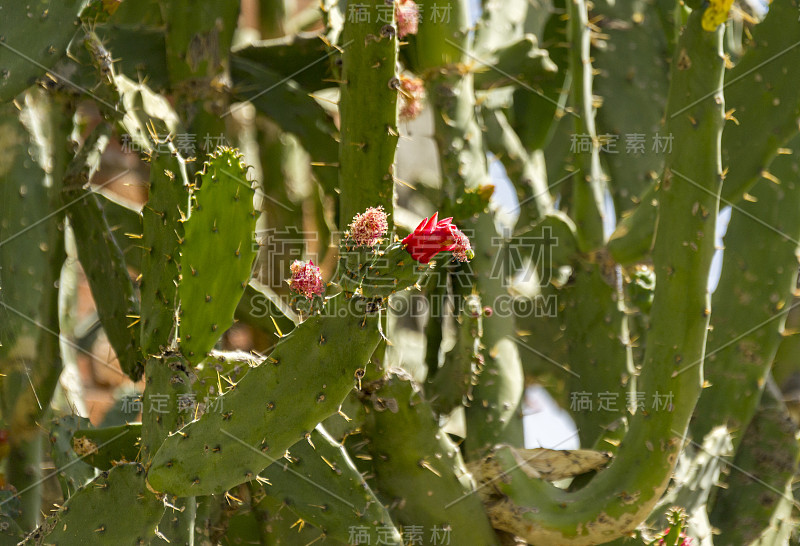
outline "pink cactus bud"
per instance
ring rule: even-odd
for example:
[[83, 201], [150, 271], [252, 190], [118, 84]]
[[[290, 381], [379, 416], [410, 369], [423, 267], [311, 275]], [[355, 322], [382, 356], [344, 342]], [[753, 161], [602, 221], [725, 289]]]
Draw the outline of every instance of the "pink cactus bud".
[[469, 240], [464, 233], [460, 231], [457, 227], [451, 225], [451, 235], [454, 242], [452, 250], [454, 257], [459, 261], [464, 262], [468, 261], [474, 257], [474, 253]]
[[384, 211], [383, 206], [368, 208], [364, 213], [358, 214], [354, 217], [352, 222], [349, 226], [349, 236], [358, 246], [374, 246], [388, 231], [387, 215]]
[[417, 118], [422, 111], [425, 97], [425, 90], [423, 81], [415, 77], [409, 77], [401, 75], [399, 88], [401, 97], [401, 106], [399, 114], [400, 121], [409, 121]]
[[397, 0], [395, 6], [395, 16], [398, 33], [398, 37], [401, 39], [410, 34], [417, 34], [419, 21], [419, 10], [417, 4], [412, 0]]
[[314, 265], [312, 261], [306, 262], [295, 260], [290, 267], [291, 277], [288, 282], [291, 290], [300, 294], [307, 298], [311, 298], [315, 295], [324, 295], [326, 286], [322, 278], [320, 268]]

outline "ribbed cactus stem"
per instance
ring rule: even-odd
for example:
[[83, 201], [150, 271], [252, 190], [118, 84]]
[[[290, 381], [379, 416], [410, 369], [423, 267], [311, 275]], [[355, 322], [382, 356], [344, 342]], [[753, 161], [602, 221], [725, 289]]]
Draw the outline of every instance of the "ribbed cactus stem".
[[[567, 300], [565, 309], [566, 327], [571, 337], [569, 348], [569, 365], [572, 372], [567, 379], [570, 395], [570, 408], [578, 429], [582, 446], [592, 446], [603, 433], [603, 429], [619, 418], [628, 415], [628, 403], [638, 404], [631, 396], [637, 390], [634, 386], [636, 381], [628, 329], [628, 319], [616, 288], [616, 272], [598, 264], [581, 264], [574, 269], [574, 284], [564, 291]], [[593, 407], [582, 409], [578, 400], [587, 394], [591, 399]], [[597, 302], [590, 310], [584, 306], [587, 301]]]
[[503, 112], [498, 109], [485, 112], [484, 119], [486, 126], [486, 137], [488, 147], [502, 162], [510, 179], [515, 185], [520, 200], [533, 206], [520, 206], [520, 218], [517, 225], [528, 226], [553, 211], [553, 201], [547, 186], [546, 173], [543, 167], [543, 157], [539, 151], [528, 152]]
[[601, 155], [608, 173], [616, 213], [619, 218], [639, 203], [638, 198], [650, 184], [654, 175], [662, 170], [666, 152], [653, 146], [663, 138], [662, 121], [669, 85], [667, 55], [667, 36], [659, 16], [657, 2], [638, 3], [609, 0], [594, 0], [592, 10], [592, 19], [598, 27], [598, 41], [592, 51], [595, 76], [593, 84], [594, 92], [603, 102], [596, 115], [598, 135], [608, 135], [605, 150]]
[[589, 27], [587, 7], [584, 0], [567, 0], [568, 28], [568, 39], [570, 43], [570, 68], [572, 76], [572, 102], [578, 114], [575, 118], [575, 132], [573, 142], [578, 143], [584, 140], [590, 143], [589, 153], [576, 148], [574, 156], [577, 172], [574, 178], [572, 195], [579, 247], [581, 251], [586, 252], [597, 248], [603, 244], [604, 195], [606, 180], [600, 164], [600, 145], [595, 124], [595, 107], [592, 88], [593, 76], [590, 55], [591, 31]]
[[[520, 448], [524, 441], [521, 414], [521, 404], [524, 387], [524, 376], [518, 346], [512, 338], [515, 333], [515, 318], [508, 313], [494, 312], [484, 318], [482, 343], [484, 347], [485, 364], [472, 391], [472, 401], [466, 408], [467, 437], [464, 443], [464, 449], [467, 460], [479, 458], [497, 443], [506, 443]], [[496, 230], [493, 217], [490, 213], [482, 213], [472, 221], [469, 228], [474, 234], [476, 253], [471, 265], [474, 269], [473, 286], [479, 288], [483, 304], [493, 310], [508, 296], [507, 279], [492, 268], [508, 259], [507, 248]]]
[[474, 190], [488, 183], [487, 167], [481, 132], [474, 115], [475, 109], [475, 97], [471, 74], [461, 74], [457, 66], [447, 66], [435, 71], [427, 81], [427, 93], [433, 109], [435, 128], [434, 136], [439, 150], [444, 194], [446, 199], [453, 202], [467, 190]]
[[[757, 408], [766, 378], [776, 355], [796, 285], [798, 241], [800, 237], [800, 137], [794, 137], [785, 155], [777, 157], [770, 168], [781, 184], [761, 180], [752, 191], [755, 201], [743, 203], [734, 209], [725, 239], [726, 243], [721, 277], [712, 300], [712, 316], [704, 374], [710, 385], [702, 394], [692, 425], [693, 436], [699, 441], [717, 425], [724, 423], [732, 430], [744, 430]], [[737, 446], [742, 436], [735, 435], [733, 444]]]
[[342, 57], [341, 94], [339, 105], [341, 120], [341, 140], [339, 149], [340, 226], [343, 230], [357, 213], [361, 213], [369, 207], [382, 206], [392, 219], [394, 178], [392, 168], [399, 134], [397, 127], [397, 102], [399, 81], [396, 72], [398, 50], [397, 33], [392, 17], [380, 17], [386, 4], [383, 0], [369, 0], [350, 6], [342, 37], [344, 48]]

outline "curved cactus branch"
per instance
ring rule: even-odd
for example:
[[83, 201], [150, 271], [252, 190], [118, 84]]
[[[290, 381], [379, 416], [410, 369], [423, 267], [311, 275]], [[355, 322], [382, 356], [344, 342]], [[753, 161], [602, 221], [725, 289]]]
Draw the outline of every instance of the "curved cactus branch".
[[[669, 131], [675, 134], [675, 149], [665, 169], [660, 189], [660, 218], [653, 257], [657, 281], [645, 358], [638, 389], [650, 393], [672, 393], [674, 404], [663, 410], [640, 411], [631, 417], [630, 428], [609, 468], [599, 473], [585, 488], [571, 494], [543, 482], [527, 479], [506, 447], [494, 454], [505, 461], [508, 477], [493, 484], [499, 495], [508, 495], [518, 508], [536, 506], [536, 510], [510, 512], [501, 527], [534, 543], [563, 544], [594, 544], [611, 540], [635, 528], [650, 512], [669, 483], [691, 414], [701, 390], [703, 356], [710, 311], [706, 286], [711, 259], [721, 177], [719, 144], [723, 121], [721, 30], [706, 32], [701, 25], [702, 13], [692, 13], [677, 48], [667, 111], [683, 113], [670, 118]], [[711, 94], [715, 100], [697, 100]]]

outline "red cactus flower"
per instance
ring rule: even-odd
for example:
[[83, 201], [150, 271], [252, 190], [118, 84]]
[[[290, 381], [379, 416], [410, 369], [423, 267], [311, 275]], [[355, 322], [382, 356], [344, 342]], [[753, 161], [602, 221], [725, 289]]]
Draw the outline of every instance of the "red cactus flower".
[[422, 103], [425, 97], [425, 90], [423, 81], [415, 77], [409, 77], [401, 75], [399, 79], [400, 81], [399, 87], [401, 98], [401, 106], [399, 114], [400, 121], [409, 121], [417, 118], [422, 111]]
[[384, 211], [383, 206], [369, 208], [363, 213], [357, 214], [349, 226], [350, 230], [349, 235], [355, 242], [358, 246], [373, 246], [387, 233], [388, 229], [387, 215]]
[[320, 295], [324, 294], [326, 286], [321, 275], [320, 268], [316, 266], [310, 261], [307, 263], [299, 260], [295, 260], [290, 267], [291, 273], [291, 277], [288, 282], [291, 290], [303, 295], [307, 298], [311, 298], [315, 295]]
[[467, 261], [474, 256], [469, 240], [456, 226], [451, 223], [452, 218], [438, 220], [438, 212], [430, 218], [424, 219], [413, 232], [403, 239], [402, 243], [415, 260], [421, 263], [428, 263], [438, 253], [444, 251], [452, 251], [458, 261]]
[[395, 7], [395, 16], [398, 33], [398, 37], [402, 39], [409, 34], [417, 34], [419, 21], [419, 9], [416, 3], [412, 0], [397, 0]]

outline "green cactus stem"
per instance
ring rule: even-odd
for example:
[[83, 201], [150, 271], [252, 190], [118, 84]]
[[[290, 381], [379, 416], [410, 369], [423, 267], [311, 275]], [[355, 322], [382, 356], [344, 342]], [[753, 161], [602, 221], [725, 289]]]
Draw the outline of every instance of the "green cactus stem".
[[[616, 288], [616, 273], [605, 263], [595, 264], [582, 264], [575, 267], [573, 283], [562, 291], [566, 300], [566, 327], [572, 341], [569, 346], [569, 362], [571, 371], [567, 383], [570, 395], [570, 410], [580, 435], [581, 445], [592, 446], [610, 424], [629, 413], [629, 405], [645, 407], [646, 400], [638, 401], [634, 396], [637, 391], [628, 328], [628, 319]], [[581, 407], [580, 399], [587, 394], [591, 402], [591, 408]], [[590, 311], [583, 304], [587, 301], [595, 302]]]
[[150, 461], [166, 437], [180, 428], [193, 417], [193, 407], [182, 407], [181, 398], [191, 393], [188, 363], [178, 355], [169, 353], [149, 358], [145, 366], [145, 389], [143, 397], [141, 438], [143, 453], [140, 459], [146, 463]]
[[[668, 86], [667, 39], [654, 1], [634, 2], [618, 2], [602, 0], [593, 2], [591, 14], [603, 36], [592, 51], [593, 66], [597, 73], [593, 81], [594, 93], [602, 97], [602, 105], [598, 108], [596, 118], [598, 135], [608, 135], [609, 141], [605, 143], [607, 153], [602, 154], [610, 179], [614, 181], [610, 186], [618, 218], [638, 203], [638, 197], [649, 187], [653, 177], [663, 169], [665, 153], [652, 148], [659, 131], [666, 103]], [[644, 141], [635, 142], [633, 135], [639, 135]]]
[[443, 184], [444, 210], [451, 214], [458, 198], [462, 196], [465, 190], [476, 190], [488, 183], [487, 165], [482, 143], [482, 134], [475, 117], [474, 74], [466, 70], [466, 63], [474, 61], [469, 56], [472, 40], [468, 30], [467, 16], [469, 8], [465, 0], [451, 0], [435, 2], [427, 1], [416, 2], [422, 13], [437, 11], [448, 15], [420, 26], [417, 35], [406, 36], [409, 42], [407, 54], [411, 61], [411, 68], [425, 77], [425, 84], [434, 118], [434, 135], [439, 153]]
[[[138, 458], [147, 466], [155, 453], [167, 436], [182, 426], [194, 416], [193, 399], [188, 372], [188, 363], [179, 354], [163, 354], [148, 358], [145, 367], [145, 388], [143, 398], [141, 436], [141, 445], [142, 451]], [[166, 510], [158, 526], [158, 532], [172, 544], [194, 544], [194, 535], [196, 502], [193, 497], [178, 499], [169, 499]]]
[[566, 10], [565, 0], [556, 0], [552, 3], [551, 12], [541, 32], [540, 46], [547, 50], [551, 59], [559, 70], [557, 76], [542, 81], [540, 94], [523, 87], [517, 87], [513, 94], [513, 126], [525, 148], [531, 153], [545, 148], [552, 138], [559, 123], [566, 113], [566, 105], [570, 90], [572, 78], [569, 67], [569, 44], [567, 37], [568, 18], [562, 17]]
[[206, 137], [218, 137], [225, 133], [225, 119], [228, 109], [227, 95], [223, 91], [222, 82], [229, 63], [229, 53], [239, 13], [239, 5], [234, 2], [220, 4], [215, 10], [199, 9], [191, 0], [160, 0], [159, 3], [166, 27], [166, 57], [171, 89], [175, 97], [179, 115], [188, 131], [197, 137], [199, 146], [206, 155], [215, 152], [204, 143]]
[[462, 301], [455, 303], [461, 307], [457, 315], [456, 340], [452, 349], [445, 354], [441, 368], [429, 374], [425, 389], [432, 408], [437, 414], [446, 415], [461, 405], [468, 404], [472, 398], [472, 390], [483, 368], [484, 358], [482, 343], [483, 329], [483, 311], [480, 298], [476, 295], [463, 295], [463, 288], [458, 296]]
[[[409, 60], [410, 68], [414, 71], [421, 74], [438, 71], [446, 67], [454, 68], [458, 63], [463, 63], [472, 43], [471, 34], [467, 32], [468, 27], [469, 3], [463, 0], [421, 0], [416, 2], [420, 13], [430, 19], [430, 24], [419, 24], [418, 33], [409, 35], [404, 38], [410, 45], [405, 52]], [[438, 14], [437, 18], [432, 14]]]
[[[42, 123], [41, 98], [37, 101], [35, 93], [24, 98], [24, 109], [20, 111], [12, 105], [3, 106], [0, 112], [0, 127], [2, 131], [6, 158], [0, 170], [0, 188], [3, 203], [9, 204], [4, 210], [3, 222], [0, 226], [0, 289], [0, 333], [2, 340], [0, 355], [4, 356], [12, 352], [17, 343], [26, 343], [32, 346], [36, 343], [25, 339], [35, 335], [35, 326], [23, 317], [37, 317], [39, 305], [44, 293], [42, 279], [47, 263], [46, 251], [48, 227], [47, 223], [32, 224], [49, 213], [49, 193], [46, 186], [45, 174], [38, 152], [31, 158], [28, 151], [36, 150], [39, 145], [44, 146], [46, 142], [39, 142], [27, 131], [23, 119], [32, 124], [31, 130], [37, 130]], [[4, 405], [8, 404], [14, 393], [4, 393]]]
[[[473, 390], [473, 400], [466, 410], [467, 436], [464, 443], [465, 459], [470, 460], [479, 458], [497, 443], [506, 443], [520, 447], [523, 442], [521, 403], [524, 386], [524, 374], [520, 357], [520, 349], [513, 339], [515, 332], [514, 317], [507, 313], [498, 312], [484, 318], [482, 342], [484, 346], [485, 365]], [[509, 294], [506, 276], [498, 271], [498, 264], [508, 263], [508, 243], [497, 234], [492, 214], [483, 213], [470, 221], [468, 229], [474, 234], [475, 256], [471, 263], [474, 273], [474, 284], [480, 291], [483, 304], [492, 309]]]
[[344, 226], [358, 213], [370, 206], [383, 206], [388, 215], [392, 213], [394, 180], [392, 167], [399, 135], [396, 109], [399, 81], [396, 74], [398, 47], [393, 15], [384, 22], [379, 16], [379, 7], [386, 3], [382, 0], [369, 0], [348, 7], [363, 13], [367, 16], [349, 15], [342, 32], [343, 50], [339, 108], [342, 130], [339, 150], [340, 226]]
[[[575, 118], [575, 132], [573, 142], [577, 143], [573, 152], [577, 173], [573, 179], [572, 202], [574, 209], [573, 215], [576, 223], [579, 249], [584, 253], [597, 248], [604, 243], [603, 224], [605, 215], [604, 198], [606, 183], [606, 176], [600, 163], [600, 144], [595, 123], [596, 108], [593, 95], [593, 70], [590, 57], [591, 31], [589, 27], [586, 3], [582, 0], [567, 0], [567, 13], [569, 20], [567, 35], [570, 46], [570, 72], [572, 76], [571, 91], [571, 99], [578, 114]], [[581, 142], [588, 139], [589, 143], [588, 153], [581, 148]]]
[[425, 351], [425, 363], [427, 367], [427, 382], [435, 381], [435, 377], [438, 372], [441, 361], [441, 345], [443, 337], [443, 331], [445, 311], [445, 298], [448, 294], [447, 281], [447, 268], [441, 268], [432, 270], [425, 284], [425, 295], [429, 308], [428, 319], [425, 329], [426, 346]]
[[[63, 229], [64, 213], [60, 212], [61, 196], [53, 189], [42, 193], [46, 184], [39, 171], [26, 160], [25, 155], [32, 152], [39, 166], [48, 166], [53, 180], [61, 181], [65, 174], [69, 158], [67, 135], [71, 129], [71, 104], [48, 100], [42, 95], [31, 94], [26, 97], [21, 119], [31, 134], [32, 140], [13, 129], [7, 134], [17, 141], [10, 145], [9, 162], [0, 183], [4, 192], [11, 190], [9, 175], [18, 174], [20, 168], [33, 171], [32, 184], [21, 185], [17, 196], [24, 204], [0, 228], [3, 238], [0, 247], [7, 246], [0, 253], [0, 265], [7, 271], [0, 280], [2, 291], [18, 287], [23, 292], [2, 295], [3, 323], [9, 315], [15, 316], [8, 324], [13, 328], [19, 319], [25, 320], [25, 327], [10, 336], [10, 343], [0, 351], [2, 370], [2, 416], [8, 424], [8, 462], [5, 479], [16, 488], [21, 510], [15, 524], [27, 532], [39, 523], [42, 500], [42, 434], [38, 424], [45, 419], [62, 370], [61, 353], [59, 342], [59, 295], [57, 290], [49, 289], [58, 283], [66, 256]], [[19, 307], [9, 307], [4, 301], [16, 303], [27, 294], [26, 289], [31, 290], [32, 300]], [[35, 136], [50, 133], [53, 138], [52, 147]], [[40, 229], [26, 229], [37, 224], [41, 218], [50, 218]], [[12, 273], [17, 285], [10, 282], [8, 272]], [[42, 262], [43, 255], [30, 248], [49, 254]]]
[[777, 0], [771, 2], [767, 17], [752, 30], [753, 37], [741, 59], [725, 78], [726, 110], [732, 118], [726, 123], [722, 144], [723, 167], [727, 169], [722, 196], [727, 202], [737, 203], [762, 176], [779, 150], [798, 130], [797, 120], [800, 115], [800, 100], [796, 93], [800, 80], [793, 68], [800, 64], [800, 23], [796, 16], [800, 8], [799, 0]]
[[[40, 93], [32, 92], [24, 97], [21, 112], [12, 105], [3, 107], [0, 122], [6, 141], [6, 159], [0, 169], [0, 190], [6, 211], [0, 224], [0, 367], [4, 376], [0, 376], [0, 408], [10, 430], [11, 447], [22, 449], [25, 442], [39, 435], [41, 430], [38, 425], [47, 410], [62, 369], [58, 336], [59, 324], [57, 291], [47, 289], [58, 283], [65, 257], [63, 226], [64, 213], [58, 212], [62, 198], [48, 182], [47, 174], [59, 181], [66, 169], [68, 160], [67, 135], [72, 126], [66, 108]], [[52, 147], [40, 137], [50, 133], [54, 139]], [[8, 480], [22, 489], [24, 485], [15, 483], [17, 479], [10, 471]]]
[[[716, 425], [725, 424], [732, 430], [744, 430], [758, 406], [765, 381], [778, 349], [787, 314], [790, 309], [797, 278], [797, 254], [800, 235], [800, 137], [795, 137], [787, 150], [792, 153], [777, 156], [770, 168], [780, 180], [780, 185], [768, 180], [761, 180], [752, 191], [755, 201], [743, 203], [732, 210], [732, 216], [725, 238], [726, 244], [720, 281], [712, 299], [713, 314], [703, 377], [711, 384], [702, 394], [692, 424], [692, 434], [698, 441]], [[737, 446], [742, 436], [736, 436], [733, 444]], [[730, 404], [731, 397], [735, 397], [736, 403]]]

